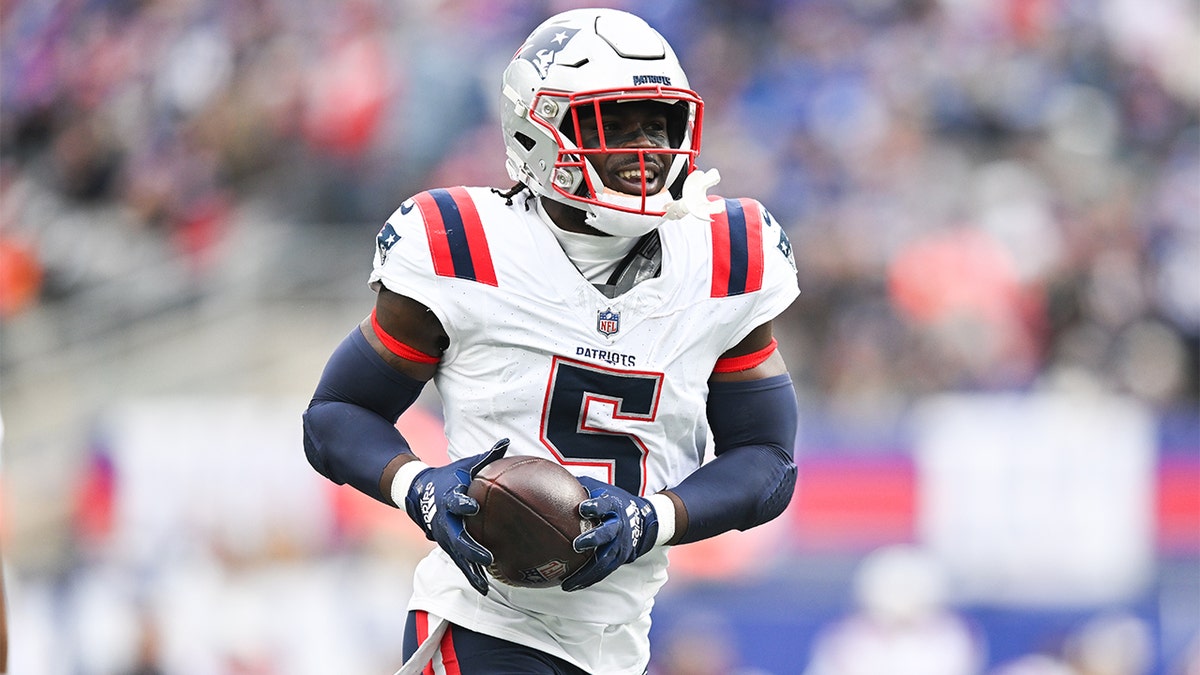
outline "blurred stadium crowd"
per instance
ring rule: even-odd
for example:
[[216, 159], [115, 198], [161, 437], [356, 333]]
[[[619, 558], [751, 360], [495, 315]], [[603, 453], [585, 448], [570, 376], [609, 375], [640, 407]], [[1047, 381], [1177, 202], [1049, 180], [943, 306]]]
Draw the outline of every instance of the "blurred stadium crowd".
[[[647, 16], [674, 42], [709, 105], [704, 161], [723, 170], [722, 192], [758, 195], [790, 229], [804, 287], [790, 357], [806, 392], [856, 412], [893, 410], [916, 395], [949, 387], [1013, 388], [1055, 383], [1121, 390], [1163, 407], [1196, 400], [1196, 337], [1200, 324], [1197, 216], [1197, 21], [1195, 5], [1181, 0], [941, 0], [748, 1], [617, 3]], [[496, 74], [527, 27], [565, 2], [239, 2], [64, 1], [7, 3], [4, 10], [3, 78], [4, 312], [8, 315], [145, 264], [147, 255], [184, 256], [200, 273], [244, 203], [253, 201], [284, 222], [380, 222], [403, 196], [433, 184], [506, 184], [493, 112]], [[141, 236], [165, 242], [161, 247], [127, 244]]]
[[[717, 193], [758, 197], [789, 230], [803, 295], [779, 327], [780, 342], [806, 410], [801, 448], [893, 446], [913, 402], [944, 392], [1059, 392], [1130, 397], [1162, 420], [1182, 420], [1184, 448], [1195, 450], [1200, 379], [1200, 6], [1188, 0], [630, 0], [603, 4], [638, 12], [665, 34], [706, 102], [702, 164], [722, 171]], [[286, 250], [303, 266], [327, 265], [363, 285], [373, 232], [402, 199], [423, 188], [451, 184], [507, 186], [495, 109], [498, 76], [520, 41], [546, 15], [582, 3], [508, 0], [14, 0], [0, 6], [0, 402], [8, 429], [5, 462], [54, 446], [47, 429], [22, 427], [20, 389], [61, 352], [202, 306], [232, 268], [251, 267]], [[20, 546], [59, 522], [19, 513], [13, 470], [6, 471], [5, 518], [40, 524], [9, 529], [17, 576], [43, 582], [39, 617], [41, 653], [24, 656], [18, 640], [12, 655], [55, 673], [178, 672], [248, 673], [303, 672], [264, 659], [192, 659], [193, 670], [155, 666], [156, 642], [181, 626], [133, 612], [124, 634], [71, 629], [73, 645], [50, 658], [67, 588], [92, 601], [134, 555], [114, 546], [88, 547], [88, 517], [69, 519], [72, 541], [49, 555], [21, 555]], [[1016, 673], [1194, 675], [1200, 665], [1159, 651], [1120, 669], [1062, 663]], [[403, 603], [405, 575], [370, 567], [354, 588], [376, 618], [389, 614], [366, 584], [386, 577]], [[225, 550], [218, 565], [160, 584], [211, 588], [243, 558]], [[61, 501], [104, 500], [104, 462]], [[351, 239], [359, 259], [342, 259], [304, 242]], [[362, 624], [380, 651], [396, 619]], [[141, 634], [143, 670], [133, 670], [135, 649], [110, 646], [126, 635]], [[359, 656], [363, 669], [390, 663], [396, 652]], [[977, 655], [962, 675], [1001, 666]], [[275, 583], [308, 584], [300, 575], [260, 582], [285, 597]], [[289, 382], [316, 381], [314, 361]], [[77, 443], [72, 458], [88, 467], [88, 446]], [[305, 545], [328, 553], [338, 542]], [[847, 667], [813, 673], [867, 673]]]

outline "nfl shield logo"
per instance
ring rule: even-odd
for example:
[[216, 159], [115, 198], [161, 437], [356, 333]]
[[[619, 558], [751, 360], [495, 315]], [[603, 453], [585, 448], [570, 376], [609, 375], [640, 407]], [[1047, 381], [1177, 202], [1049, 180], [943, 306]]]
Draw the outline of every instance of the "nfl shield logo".
[[608, 338], [618, 332], [619, 328], [620, 313], [614, 313], [610, 308], [599, 312], [597, 323], [597, 330]]

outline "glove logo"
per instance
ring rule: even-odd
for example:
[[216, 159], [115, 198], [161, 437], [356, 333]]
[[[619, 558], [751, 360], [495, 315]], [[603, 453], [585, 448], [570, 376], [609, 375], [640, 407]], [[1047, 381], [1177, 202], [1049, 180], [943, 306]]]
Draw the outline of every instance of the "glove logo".
[[644, 530], [644, 517], [642, 513], [635, 504], [629, 503], [626, 508], [626, 512], [630, 529], [631, 542], [636, 551], [642, 538]]
[[420, 508], [423, 520], [426, 530], [430, 530], [433, 520], [437, 513], [437, 508], [434, 490], [434, 484], [431, 482], [422, 487], [420, 499]]

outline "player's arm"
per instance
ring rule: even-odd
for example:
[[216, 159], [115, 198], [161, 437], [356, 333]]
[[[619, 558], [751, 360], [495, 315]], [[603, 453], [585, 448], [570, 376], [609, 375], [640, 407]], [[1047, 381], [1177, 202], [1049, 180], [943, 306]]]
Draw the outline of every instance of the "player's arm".
[[770, 321], [760, 326], [720, 358], [710, 379], [707, 413], [715, 444], [716, 457], [673, 488], [644, 498], [586, 476], [579, 479], [589, 489], [589, 498], [580, 505], [580, 514], [601, 524], [576, 538], [575, 550], [596, 549], [595, 558], [562, 582], [562, 589], [570, 591], [586, 588], [658, 546], [702, 540], [733, 529], [749, 529], [779, 516], [789, 503], [795, 487], [796, 471], [793, 455], [798, 413], [794, 390], [783, 359], [777, 352]]
[[394, 425], [401, 414], [416, 400], [427, 381], [433, 376], [448, 339], [436, 316], [417, 301], [381, 288], [373, 312], [341, 342], [327, 362], [309, 406], [303, 416], [305, 452], [315, 469], [337, 484], [348, 484], [385, 504], [396, 505], [389, 491], [395, 473], [403, 464], [418, 459]]
[[426, 382], [436, 373], [441, 355], [450, 343], [447, 334], [434, 314], [424, 304], [381, 288], [374, 311], [342, 341], [328, 361], [303, 419], [305, 453], [314, 468], [335, 483], [349, 485], [386, 504], [403, 507], [429, 538], [443, 548], [479, 593], [487, 593], [487, 580], [482, 567], [493, 562], [492, 554], [466, 533], [464, 517], [478, 513], [478, 502], [466, 495], [466, 486], [480, 468], [504, 455], [509, 442], [504, 438], [489, 451], [440, 467], [432, 467], [419, 460], [395, 425], [400, 415], [416, 400]]
[[[440, 322], [430, 309], [412, 299], [381, 288], [378, 294], [374, 313], [360, 323], [359, 330], [378, 355], [393, 368], [422, 386], [435, 375], [441, 355], [449, 345], [449, 339]], [[392, 458], [385, 467], [379, 479], [381, 493], [394, 503], [390, 493], [396, 473], [405, 464], [418, 458], [406, 447]]]
[[[661, 514], [672, 513], [672, 532], [659, 534], [659, 543], [679, 544], [702, 540], [733, 529], [746, 530], [780, 516], [790, 501], [796, 485], [797, 469], [794, 459], [794, 446], [798, 423], [798, 409], [794, 388], [782, 357], [777, 351], [770, 321], [751, 332], [744, 340], [721, 357], [710, 379], [707, 414], [714, 441], [715, 458], [675, 486], [654, 498]], [[663, 496], [669, 499], [673, 509], [666, 507]]]

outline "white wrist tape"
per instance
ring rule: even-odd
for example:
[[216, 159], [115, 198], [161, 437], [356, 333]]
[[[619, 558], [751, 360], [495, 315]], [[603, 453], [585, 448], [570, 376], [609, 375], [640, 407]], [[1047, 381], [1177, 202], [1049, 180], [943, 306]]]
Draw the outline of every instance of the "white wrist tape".
[[397, 507], [404, 509], [407, 495], [412, 484], [419, 473], [430, 467], [419, 459], [403, 464], [394, 475], [390, 488], [390, 495], [393, 502]]
[[665, 494], [657, 493], [649, 496], [648, 500], [653, 506], [658, 518], [659, 527], [655, 546], [662, 546], [674, 536], [676, 525], [676, 509], [673, 500]]

